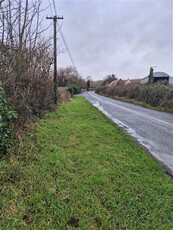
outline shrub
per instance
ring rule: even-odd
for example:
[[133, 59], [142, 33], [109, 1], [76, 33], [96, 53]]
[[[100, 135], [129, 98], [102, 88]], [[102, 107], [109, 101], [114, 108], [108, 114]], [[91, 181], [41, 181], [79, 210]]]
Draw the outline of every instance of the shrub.
[[71, 95], [68, 88], [66, 87], [58, 87], [58, 102], [60, 103], [69, 101], [71, 99]]
[[79, 85], [74, 83], [71, 83], [67, 84], [67, 87], [69, 91], [71, 94], [72, 95], [81, 93], [81, 90]]
[[16, 112], [12, 110], [7, 101], [5, 98], [5, 95], [4, 90], [1, 84], [0, 85], [0, 154], [4, 154], [8, 152], [10, 149], [13, 143], [14, 137], [13, 133], [14, 131], [13, 121], [17, 118], [17, 114]]
[[98, 88], [97, 88], [95, 92], [98, 94], [104, 94], [102, 95], [107, 94], [107, 87], [106, 86], [102, 86]]

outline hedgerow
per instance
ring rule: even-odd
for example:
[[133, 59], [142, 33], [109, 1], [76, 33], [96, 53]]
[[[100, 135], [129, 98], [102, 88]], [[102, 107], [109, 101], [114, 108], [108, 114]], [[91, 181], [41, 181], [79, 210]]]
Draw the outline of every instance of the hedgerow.
[[121, 86], [117, 86], [114, 88], [110, 90], [110, 88], [108, 87], [104, 87], [100, 88], [95, 91], [99, 94], [102, 94], [111, 97], [117, 96], [119, 97], [123, 97], [129, 99], [133, 99], [137, 101], [146, 103], [154, 107], [160, 107], [164, 108], [168, 110], [173, 110], [173, 87], [169, 85], [165, 85], [165, 83], [163, 82], [157, 82], [159, 83], [151, 84], [143, 84], [137, 83], [139, 84], [134, 84], [132, 83], [127, 85]]
[[14, 141], [14, 127], [13, 123], [14, 121], [17, 117], [17, 113], [11, 108], [6, 99], [5, 96], [4, 90], [1, 84], [0, 85], [0, 155], [7, 153], [10, 149], [11, 148]]

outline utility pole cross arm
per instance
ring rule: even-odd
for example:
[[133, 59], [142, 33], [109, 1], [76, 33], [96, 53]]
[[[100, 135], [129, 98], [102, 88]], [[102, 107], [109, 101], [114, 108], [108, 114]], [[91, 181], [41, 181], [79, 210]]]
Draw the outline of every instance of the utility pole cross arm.
[[54, 17], [48, 16], [47, 15], [46, 19], [57, 19], [55, 20], [59, 19], [63, 19], [63, 16], [59, 17], [61, 16], [57, 16], [55, 15]]

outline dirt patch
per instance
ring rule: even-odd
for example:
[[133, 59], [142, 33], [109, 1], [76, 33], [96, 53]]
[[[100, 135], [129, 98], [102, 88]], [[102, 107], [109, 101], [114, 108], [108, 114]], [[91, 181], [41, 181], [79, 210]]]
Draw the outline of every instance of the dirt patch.
[[71, 217], [69, 221], [68, 220], [67, 224], [75, 228], [78, 228], [79, 226], [79, 219], [77, 218]]

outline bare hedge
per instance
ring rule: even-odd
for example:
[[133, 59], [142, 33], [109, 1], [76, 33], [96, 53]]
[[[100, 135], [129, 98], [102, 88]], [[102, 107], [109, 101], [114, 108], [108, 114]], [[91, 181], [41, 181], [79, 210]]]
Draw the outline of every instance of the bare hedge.
[[50, 44], [49, 39], [45, 40], [43, 38], [43, 30], [41, 26], [40, 12], [42, 11], [41, 6], [41, 0], [25, 1], [15, 0], [17, 1], [10, 0], [6, 0], [1, 3], [0, 12], [0, 27], [2, 36], [0, 42], [0, 81], [4, 88], [7, 100], [18, 114], [18, 118], [21, 124], [22, 123], [34, 116], [40, 117], [45, 110], [49, 109], [52, 105], [52, 99], [53, 81], [50, 76], [50, 72], [53, 59], [53, 53]]
[[116, 96], [131, 99], [137, 100], [137, 101], [146, 103], [154, 107], [162, 107], [170, 110], [173, 109], [173, 87], [169, 85], [167, 85], [163, 82], [157, 82], [159, 83], [151, 84], [130, 84], [122, 86], [117, 86], [113, 89], [110, 90], [108, 87], [103, 87], [97, 90], [96, 92], [108, 96], [112, 97]]

